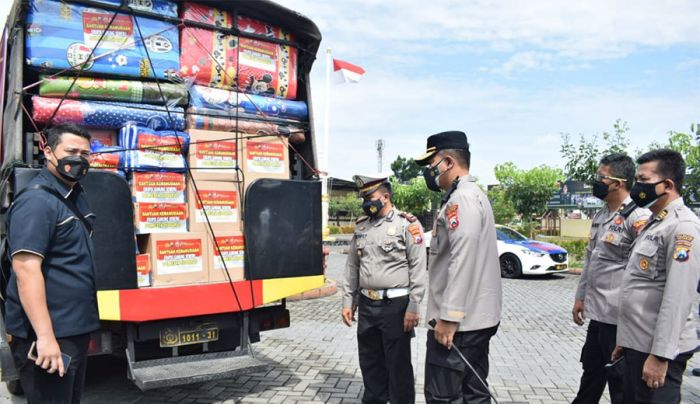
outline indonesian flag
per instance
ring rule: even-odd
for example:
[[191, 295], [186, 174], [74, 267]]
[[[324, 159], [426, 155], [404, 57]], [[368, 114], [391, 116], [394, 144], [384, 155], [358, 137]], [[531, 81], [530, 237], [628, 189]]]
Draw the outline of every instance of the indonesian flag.
[[364, 69], [358, 66], [342, 60], [333, 59], [333, 67], [336, 78], [336, 83], [357, 83], [365, 73]]

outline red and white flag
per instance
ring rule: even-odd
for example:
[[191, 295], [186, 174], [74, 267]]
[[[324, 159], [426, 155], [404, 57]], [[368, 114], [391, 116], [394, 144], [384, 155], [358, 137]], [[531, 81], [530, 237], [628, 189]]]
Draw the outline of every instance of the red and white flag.
[[336, 78], [336, 83], [357, 83], [365, 73], [364, 69], [358, 66], [348, 62], [336, 59], [333, 59], [333, 67]]

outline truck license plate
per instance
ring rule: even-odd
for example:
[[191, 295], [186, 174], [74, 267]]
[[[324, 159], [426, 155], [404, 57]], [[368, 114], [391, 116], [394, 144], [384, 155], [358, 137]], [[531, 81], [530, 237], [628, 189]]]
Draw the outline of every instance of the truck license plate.
[[171, 347], [196, 344], [214, 341], [217, 341], [219, 337], [219, 329], [214, 325], [204, 325], [192, 330], [182, 330], [178, 328], [168, 328], [160, 330], [160, 347]]
[[558, 264], [554, 266], [556, 270], [561, 270], [566, 269], [567, 265], [565, 264]]

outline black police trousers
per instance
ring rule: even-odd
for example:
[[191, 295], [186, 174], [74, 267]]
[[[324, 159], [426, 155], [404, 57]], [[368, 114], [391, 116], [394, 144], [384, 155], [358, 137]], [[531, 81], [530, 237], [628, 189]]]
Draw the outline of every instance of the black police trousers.
[[84, 387], [87, 364], [87, 356], [90, 337], [89, 333], [81, 335], [57, 339], [62, 353], [68, 354], [71, 358], [71, 362], [63, 377], [59, 376], [58, 371], [51, 374], [26, 357], [34, 339], [26, 339], [14, 337], [10, 345], [15, 363], [20, 375], [20, 382], [29, 404], [67, 404], [80, 403]]
[[673, 360], [668, 361], [668, 367], [666, 376], [664, 386], [657, 389], [650, 389], [642, 379], [644, 362], [648, 359], [649, 354], [627, 348], [624, 351], [625, 358], [622, 362], [626, 362], [623, 385], [624, 393], [624, 404], [677, 404], [681, 402], [681, 391], [682, 377], [688, 361], [692, 357], [693, 352], [682, 353]]
[[404, 332], [403, 326], [405, 313], [409, 300], [408, 296], [375, 301], [361, 295], [358, 310], [358, 326], [357, 330], [359, 359], [365, 389], [362, 403], [380, 403], [385, 404], [389, 401], [393, 404], [414, 403], [415, 397], [414, 376], [411, 361], [411, 353], [410, 342], [415, 332]]
[[433, 330], [428, 330], [425, 370], [425, 397], [427, 403], [460, 403], [479, 404], [491, 402], [490, 396], [487, 386], [483, 385], [474, 374], [453, 350], [458, 349], [474, 368], [482, 380], [486, 383], [489, 370], [489, 363], [488, 359], [490, 338], [497, 333], [498, 325], [480, 330], [460, 332], [455, 333], [453, 340], [453, 348], [449, 350], [436, 341]]
[[572, 404], [590, 404], [599, 402], [607, 382], [612, 404], [623, 404], [623, 393], [622, 380], [625, 361], [621, 361], [612, 367], [606, 369], [605, 364], [610, 363], [612, 352], [616, 345], [616, 338], [617, 326], [591, 320], [588, 327], [586, 338], [581, 354], [580, 360], [583, 368], [583, 372], [578, 393]]

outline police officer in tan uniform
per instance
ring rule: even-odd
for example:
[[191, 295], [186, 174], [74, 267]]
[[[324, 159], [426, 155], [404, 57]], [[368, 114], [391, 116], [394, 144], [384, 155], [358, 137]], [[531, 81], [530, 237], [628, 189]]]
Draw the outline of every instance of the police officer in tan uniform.
[[680, 195], [686, 167], [682, 156], [674, 150], [660, 149], [643, 154], [637, 160], [636, 182], [631, 191], [631, 197], [638, 206], [648, 207], [652, 214], [633, 246], [622, 281], [617, 336], [617, 346], [613, 354], [614, 360], [624, 354], [625, 369], [624, 378], [624, 403], [679, 403], [683, 372], [698, 343], [691, 311], [700, 274], [700, 220], [685, 204]]
[[357, 333], [359, 358], [365, 388], [362, 403], [413, 403], [415, 399], [414, 376], [411, 361], [410, 341], [419, 322], [419, 306], [425, 292], [426, 252], [422, 225], [411, 216], [411, 222], [391, 204], [392, 190], [387, 178], [374, 178], [362, 176], [355, 176], [366, 215], [358, 219], [349, 250], [343, 287], [343, 306], [341, 314], [344, 324], [351, 326], [356, 308], [359, 312]]
[[[425, 376], [425, 396], [428, 403], [490, 403], [489, 389], [478, 380], [486, 380], [489, 368], [488, 356], [490, 339], [496, 333], [501, 315], [501, 277], [493, 212], [487, 196], [478, 186], [474, 177], [469, 174], [470, 154], [466, 134], [456, 131], [439, 133], [428, 138], [426, 153], [415, 161], [420, 165], [427, 165], [424, 174], [427, 187], [434, 191], [447, 190], [434, 225], [430, 248], [429, 291], [427, 320], [436, 319], [434, 330], [428, 331]], [[460, 351], [478, 373], [478, 377], [459, 359], [456, 349]]]
[[572, 404], [599, 403], [607, 381], [612, 404], [623, 404], [622, 379], [622, 364], [606, 368], [616, 344], [619, 291], [631, 246], [650, 214], [648, 210], [637, 207], [630, 198], [629, 191], [634, 180], [635, 168], [633, 160], [627, 155], [616, 153], [606, 156], [601, 159], [596, 178], [592, 188], [594, 196], [604, 201], [604, 206], [594, 216], [584, 263], [584, 268], [578, 284], [573, 312], [573, 321], [580, 326], [584, 324], [584, 317], [590, 320], [581, 356], [583, 372], [578, 393]]

